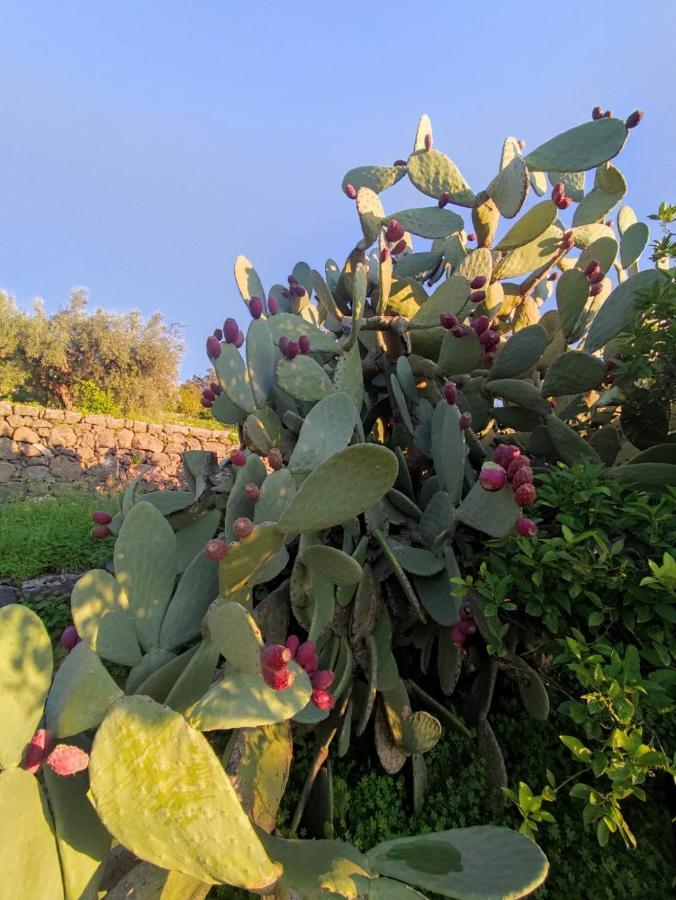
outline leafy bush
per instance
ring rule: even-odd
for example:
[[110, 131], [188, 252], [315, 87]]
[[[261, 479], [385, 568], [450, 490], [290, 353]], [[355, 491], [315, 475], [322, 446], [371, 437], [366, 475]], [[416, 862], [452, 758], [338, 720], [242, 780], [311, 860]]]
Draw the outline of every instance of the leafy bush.
[[100, 414], [118, 418], [121, 414], [120, 408], [108, 392], [90, 380], [85, 380], [76, 385], [73, 392], [75, 404], [82, 413], [89, 414]]

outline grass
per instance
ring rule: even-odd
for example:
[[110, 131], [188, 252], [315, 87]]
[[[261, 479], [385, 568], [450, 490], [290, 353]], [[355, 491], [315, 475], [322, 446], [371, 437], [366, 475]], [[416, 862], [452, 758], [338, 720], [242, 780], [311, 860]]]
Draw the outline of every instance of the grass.
[[13, 501], [0, 506], [0, 579], [20, 582], [43, 574], [71, 572], [102, 566], [112, 555], [113, 539], [95, 540], [89, 535], [92, 525], [90, 514], [95, 509], [115, 510], [115, 499], [81, 490], [68, 490], [54, 496]]

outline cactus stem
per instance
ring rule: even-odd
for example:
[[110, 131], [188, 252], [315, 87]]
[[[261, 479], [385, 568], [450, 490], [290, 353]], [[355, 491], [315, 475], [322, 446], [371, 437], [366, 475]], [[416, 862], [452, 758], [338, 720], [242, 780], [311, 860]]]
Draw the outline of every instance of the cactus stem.
[[421, 702], [442, 717], [457, 731], [467, 738], [472, 738], [471, 733], [464, 723], [447, 708], [429, 695], [412, 680], [406, 680], [406, 686], [410, 693], [415, 695]]
[[381, 548], [392, 568], [395, 576], [414, 609], [419, 620], [423, 623], [427, 623], [427, 616], [414, 590], [412, 585], [393, 551], [382, 532], [378, 529], [373, 529], [372, 535]]

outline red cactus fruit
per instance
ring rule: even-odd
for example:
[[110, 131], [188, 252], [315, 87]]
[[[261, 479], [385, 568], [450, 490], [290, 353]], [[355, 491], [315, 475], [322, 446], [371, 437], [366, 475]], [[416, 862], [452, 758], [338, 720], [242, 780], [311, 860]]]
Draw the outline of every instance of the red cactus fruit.
[[562, 197], [556, 204], [557, 208], [561, 210], [565, 210], [571, 205], [573, 201], [570, 197]]
[[390, 257], [390, 251], [388, 247], [385, 247], [381, 250], [380, 255], [380, 262], [383, 263], [387, 261]]
[[68, 625], [63, 631], [59, 640], [60, 645], [68, 652], [69, 652], [79, 643], [81, 639], [74, 625]]
[[564, 197], [566, 196], [565, 189], [565, 184], [562, 182], [557, 182], [553, 187], [551, 194], [551, 198], [555, 204]]
[[592, 275], [589, 279], [591, 285], [593, 285], [601, 283], [605, 277], [603, 271], [599, 270]]
[[471, 326], [477, 335], [479, 335], [484, 332], [489, 328], [491, 320], [489, 316], [485, 315], [482, 315], [471, 321]]
[[211, 359], [217, 359], [221, 354], [221, 345], [217, 338], [212, 335], [207, 338], [206, 343], [206, 348], [207, 356]]
[[486, 276], [481, 275], [477, 275], [471, 280], [470, 285], [471, 290], [477, 290], [483, 288], [486, 284], [487, 280]]
[[316, 689], [327, 690], [330, 688], [333, 683], [335, 675], [332, 670], [324, 669], [326, 670], [319, 670], [311, 674], [311, 681], [312, 687]]
[[91, 518], [94, 523], [98, 525], [105, 525], [109, 524], [112, 520], [112, 516], [108, 512], [104, 511], [95, 511], [91, 513]]
[[294, 296], [298, 298], [303, 297], [305, 293], [305, 289], [299, 283], [295, 283], [290, 289], [290, 293]]
[[222, 389], [219, 384], [215, 383], [210, 383], [209, 387], [212, 392], [216, 397], [220, 395], [222, 393]]
[[558, 246], [560, 250], [567, 251], [571, 249], [574, 245], [574, 240], [572, 236], [567, 239], [564, 234], [564, 236]]
[[290, 286], [293, 286], [298, 284], [298, 279], [292, 274], [287, 277], [287, 281]]
[[107, 525], [100, 525], [91, 529], [90, 533], [92, 538], [99, 539], [103, 539], [109, 536], [112, 533]]
[[58, 744], [51, 752], [45, 761], [55, 773], [61, 776], [71, 776], [86, 769], [89, 762], [89, 755], [79, 747], [72, 745]]
[[590, 286], [590, 294], [592, 297], [596, 296], [602, 292], [603, 288], [603, 283], [597, 283]]
[[463, 647], [466, 637], [466, 632], [461, 622], [453, 626], [451, 633], [451, 638], [452, 642], [456, 647], [461, 648]]
[[476, 233], [472, 232], [467, 234], [467, 241], [472, 242], [476, 241], [477, 237]]
[[344, 189], [347, 197], [352, 200], [355, 200], [357, 196], [357, 191], [355, 187], [351, 184], [347, 184]]
[[487, 295], [485, 290], [477, 290], [471, 292], [469, 296], [469, 300], [474, 303], [478, 303], [484, 301]]
[[263, 673], [264, 680], [268, 686], [275, 690], [284, 690], [292, 686], [295, 680], [295, 674], [290, 669], [286, 668], [275, 670], [264, 668]]
[[246, 454], [242, 449], [235, 451], [230, 455], [229, 460], [232, 465], [240, 467], [246, 464], [247, 459]]
[[402, 159], [398, 159], [394, 161], [393, 166], [405, 166], [407, 165], [407, 161]]
[[286, 355], [287, 359], [292, 360], [298, 356], [300, 352], [300, 347], [298, 341], [290, 340], [287, 346]]
[[491, 347], [497, 345], [500, 339], [498, 333], [489, 328], [479, 334], [479, 343], [484, 347]]
[[230, 317], [225, 320], [223, 328], [224, 338], [227, 343], [235, 343], [239, 330], [236, 320]]
[[388, 225], [385, 234], [386, 240], [390, 243], [394, 243], [401, 240], [405, 234], [405, 230], [396, 219], [392, 219]]
[[445, 314], [443, 312], [440, 316], [440, 322], [441, 326], [448, 330], [459, 324], [458, 318], [452, 314]]
[[223, 540], [217, 539], [213, 539], [208, 541], [205, 547], [204, 552], [207, 557], [212, 560], [219, 561], [225, 558], [228, 552], [228, 545]]
[[310, 338], [306, 335], [301, 335], [298, 340], [298, 343], [301, 354], [305, 355], [309, 353], [311, 346]]
[[501, 466], [492, 464], [484, 464], [479, 474], [479, 482], [482, 488], [488, 491], [494, 492], [502, 489], [506, 482], [506, 472]]
[[643, 109], [637, 109], [626, 119], [625, 124], [628, 129], [631, 129], [637, 126], [641, 121], [644, 115]]
[[438, 200], [438, 206], [443, 209], [449, 203], [451, 198], [449, 192], [443, 192]]
[[272, 447], [268, 453], [268, 462], [271, 468], [275, 471], [280, 470], [283, 466], [283, 459], [281, 451], [277, 448]]
[[223, 331], [219, 328], [215, 328], [217, 329], [214, 329], [213, 335], [219, 342], [223, 340]]
[[239, 517], [234, 520], [232, 528], [233, 530], [233, 534], [237, 540], [241, 540], [247, 538], [251, 533], [253, 529], [253, 522], [247, 517]]
[[523, 516], [515, 522], [515, 531], [521, 536], [531, 538], [536, 536], [539, 530], [537, 524], [530, 518]]
[[537, 494], [536, 490], [533, 484], [529, 483], [521, 484], [514, 492], [514, 499], [517, 504], [522, 507], [530, 505], [535, 501]]
[[243, 332], [239, 330], [236, 339], [233, 343], [234, 347], [237, 349], [241, 348], [244, 343], [245, 338]]
[[452, 381], [450, 380], [445, 382], [443, 390], [444, 397], [446, 401], [450, 405], [455, 405], [457, 398], [457, 385]]
[[603, 113], [602, 118], [609, 118], [613, 116], [612, 110], [608, 110]]
[[530, 465], [530, 459], [528, 456], [519, 454], [519, 455], [512, 458], [507, 469], [507, 476], [509, 481], [511, 482], [516, 474], [519, 468]]
[[465, 330], [462, 325], [458, 324], [451, 328], [451, 332], [455, 338], [462, 338], [465, 334]]
[[548, 280], [553, 282], [557, 280], [559, 276], [558, 272], [551, 272], [548, 277]]
[[399, 255], [405, 251], [407, 247], [406, 241], [402, 239], [393, 247], [392, 251], [393, 255]]
[[587, 278], [591, 278], [593, 276], [601, 269], [599, 261], [593, 258], [587, 265], [584, 270], [584, 273]]
[[213, 403], [214, 401], [204, 396], [203, 395], [200, 399], [200, 404], [205, 408], [210, 409], [213, 407]]
[[203, 399], [210, 401], [212, 405], [216, 397], [214, 393], [208, 388], [205, 388], [202, 392]]
[[288, 663], [293, 657], [291, 650], [282, 644], [275, 644], [264, 647], [261, 653], [261, 662], [264, 667], [273, 671], [278, 671], [286, 668]]
[[296, 661], [306, 672], [311, 673], [316, 671], [318, 667], [318, 662], [315, 643], [312, 641], [304, 641], [298, 648], [295, 658]]
[[522, 484], [529, 484], [533, 482], [534, 477], [534, 473], [531, 467], [527, 465], [525, 465], [518, 469], [517, 469], [512, 478], [512, 487], [515, 492]]
[[269, 314], [273, 316], [278, 314], [279, 310], [279, 303], [277, 299], [274, 295], [270, 294], [268, 298], [268, 308]]
[[460, 415], [459, 422], [459, 428], [462, 430], [466, 430], [470, 428], [472, 423], [472, 416], [468, 411]]
[[290, 650], [292, 654], [292, 658], [296, 659], [295, 658], [300, 645], [300, 639], [295, 635], [290, 635], [285, 642], [285, 646]]
[[512, 461], [517, 457], [521, 455], [521, 452], [516, 446], [506, 444], [505, 443], [501, 459], [499, 464], [506, 470], [508, 469]]
[[252, 482], [248, 482], [245, 487], [244, 492], [247, 498], [251, 501], [255, 503], [259, 500], [261, 491], [259, 486]]
[[21, 766], [25, 770], [31, 774], [37, 774], [51, 749], [54, 741], [52, 733], [46, 729], [38, 729], [31, 741], [25, 748]]
[[312, 692], [311, 698], [314, 705], [322, 710], [327, 710], [333, 707], [335, 700], [332, 694], [327, 690], [315, 688]]
[[263, 300], [259, 297], [255, 296], [250, 298], [249, 305], [249, 310], [253, 318], [257, 319], [261, 317], [263, 310]]
[[604, 114], [603, 107], [597, 106], [592, 109], [592, 119], [597, 120], [602, 118]]

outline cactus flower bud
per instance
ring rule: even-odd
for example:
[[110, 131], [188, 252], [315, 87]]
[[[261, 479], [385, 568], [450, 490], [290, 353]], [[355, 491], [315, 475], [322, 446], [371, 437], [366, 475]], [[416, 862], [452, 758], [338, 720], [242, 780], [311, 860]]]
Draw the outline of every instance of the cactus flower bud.
[[629, 129], [636, 127], [641, 121], [644, 115], [643, 110], [638, 109], [631, 113], [625, 122], [625, 126]]
[[207, 542], [204, 549], [205, 556], [210, 560], [219, 561], [225, 558], [228, 553], [228, 546], [223, 540], [217, 539], [212, 539]]
[[313, 704], [318, 708], [322, 710], [327, 710], [332, 708], [335, 701], [333, 695], [327, 690], [319, 688], [315, 688], [312, 692], [311, 699]]
[[311, 345], [309, 336], [305, 335], [301, 335], [298, 340], [298, 344], [300, 353], [305, 355], [309, 353]]
[[402, 159], [398, 159], [394, 161], [393, 166], [407, 166], [407, 161]]
[[289, 341], [286, 352], [286, 356], [289, 360], [293, 360], [295, 358], [299, 355], [300, 351], [299, 343], [296, 341]]
[[603, 283], [596, 283], [591, 285], [590, 290], [590, 294], [592, 297], [596, 296], [602, 292], [603, 288]]
[[241, 348], [244, 343], [244, 333], [240, 330], [237, 335], [236, 339], [233, 343], [233, 346], [237, 349]]
[[380, 262], [383, 263], [387, 261], [390, 257], [390, 251], [388, 247], [385, 247], [381, 250], [380, 255]]
[[528, 517], [522, 516], [515, 522], [515, 531], [521, 536], [531, 538], [536, 536], [538, 532], [538, 527], [534, 521]]
[[290, 635], [285, 642], [285, 646], [291, 651], [292, 657], [295, 659], [298, 650], [300, 645], [300, 639], [295, 635]]
[[246, 455], [242, 449], [235, 451], [230, 455], [229, 460], [232, 465], [240, 467], [245, 465], [247, 459]]
[[271, 468], [276, 471], [282, 468], [283, 464], [283, 459], [281, 451], [277, 448], [273, 446], [268, 453], [268, 462]]
[[60, 644], [68, 653], [79, 643], [81, 639], [74, 625], [68, 625], [63, 631], [59, 639]]
[[489, 327], [491, 321], [489, 316], [485, 315], [482, 315], [471, 321], [471, 326], [477, 335], [479, 335], [486, 331]]
[[268, 309], [269, 313], [273, 316], [278, 314], [279, 310], [279, 303], [277, 299], [274, 295], [270, 294], [268, 298]]
[[219, 384], [215, 383], [210, 383], [209, 387], [212, 393], [217, 397], [222, 394], [222, 389]]
[[446, 401], [449, 405], [455, 405], [457, 398], [457, 386], [454, 382], [449, 380], [445, 382], [443, 390], [444, 397]]
[[511, 479], [513, 490], [517, 490], [523, 484], [533, 484], [534, 473], [532, 469], [529, 465], [524, 465], [516, 469]]
[[483, 288], [486, 284], [487, 280], [486, 276], [480, 275], [476, 275], [470, 283], [470, 288], [473, 290], [477, 290]]
[[107, 525], [100, 525], [91, 529], [90, 533], [92, 538], [98, 539], [102, 539], [107, 537], [112, 533]]
[[212, 335], [207, 338], [206, 344], [206, 348], [207, 356], [211, 359], [217, 359], [221, 354], [221, 345], [217, 338]]
[[405, 230], [396, 219], [392, 219], [387, 227], [385, 235], [386, 240], [390, 243], [394, 243], [402, 239], [406, 231]]
[[450, 330], [454, 337], [461, 338], [465, 336], [465, 330], [462, 325], [458, 324], [453, 326]]
[[459, 324], [459, 322], [456, 316], [452, 314], [446, 314], [442, 313], [439, 318], [441, 326], [448, 330]]
[[470, 428], [472, 423], [472, 418], [471, 413], [465, 412], [460, 416], [459, 421], [459, 428], [464, 431]]
[[102, 511], [95, 511], [91, 513], [91, 518], [93, 522], [97, 525], [108, 525], [112, 520], [112, 516], [108, 512]]
[[535, 487], [532, 483], [526, 483], [520, 485], [514, 492], [514, 499], [517, 504], [522, 507], [528, 506], [534, 502], [537, 495]]
[[232, 318], [227, 318], [224, 323], [223, 330], [224, 336], [226, 343], [235, 343], [239, 330], [236, 320]]
[[295, 680], [295, 675], [290, 669], [286, 668], [275, 670], [263, 668], [263, 676], [266, 684], [274, 690], [284, 690], [292, 686]]
[[511, 482], [519, 468], [530, 465], [530, 458], [525, 455], [519, 454], [512, 457], [507, 468], [507, 476], [509, 481]]
[[567, 197], [562, 197], [557, 203], [556, 201], [556, 206], [561, 210], [566, 210], [573, 202], [571, 198]]
[[327, 669], [323, 670], [319, 670], [313, 673], [310, 678], [312, 686], [314, 689], [328, 690], [333, 683], [335, 675], [333, 671]]
[[287, 668], [287, 664], [293, 657], [291, 650], [287, 647], [281, 644], [273, 644], [263, 648], [261, 652], [261, 662], [263, 667], [274, 671], [278, 671]]
[[424, 137], [424, 145], [426, 150], [429, 151], [432, 147], [432, 136], [430, 133], [426, 133]]
[[63, 776], [71, 776], [86, 769], [89, 762], [89, 755], [79, 747], [72, 745], [58, 744], [51, 752], [46, 760], [47, 765], [58, 775]]
[[472, 242], [476, 241], [477, 237], [476, 233], [472, 232], [467, 234], [467, 241]]
[[200, 403], [203, 407], [207, 409], [211, 409], [213, 406], [213, 400], [211, 400], [203, 396], [200, 399]]
[[214, 329], [213, 335], [219, 342], [223, 340], [223, 331], [219, 328], [215, 328], [217, 329]]
[[247, 538], [253, 530], [253, 522], [247, 517], [239, 517], [234, 520], [232, 528], [233, 534], [237, 540], [241, 540]]
[[347, 184], [344, 189], [347, 197], [352, 200], [355, 200], [357, 195], [357, 191], [355, 187], [351, 184]]
[[603, 118], [604, 114], [603, 108], [599, 106], [595, 106], [592, 111], [592, 119], [597, 120]]
[[485, 290], [477, 290], [471, 292], [469, 296], [469, 300], [474, 303], [478, 303], [484, 301], [487, 295]]
[[305, 641], [299, 646], [295, 656], [295, 661], [309, 674], [316, 671], [318, 667], [318, 663], [315, 643], [312, 641]]
[[255, 503], [259, 500], [261, 491], [258, 485], [253, 482], [249, 482], [245, 487], [244, 492], [247, 498], [251, 501]]
[[249, 310], [253, 318], [257, 319], [261, 317], [263, 310], [263, 303], [261, 298], [256, 296], [252, 296], [249, 302]]
[[402, 239], [393, 247], [392, 251], [393, 255], [398, 255], [402, 253], [406, 250], [407, 246], [406, 241]]
[[451, 198], [449, 192], [443, 192], [438, 200], [438, 204], [439, 208], [444, 208], [449, 203]]
[[482, 468], [479, 474], [479, 483], [483, 489], [493, 492], [501, 490], [504, 486], [507, 478], [505, 470], [501, 466], [490, 463], [486, 463]]

